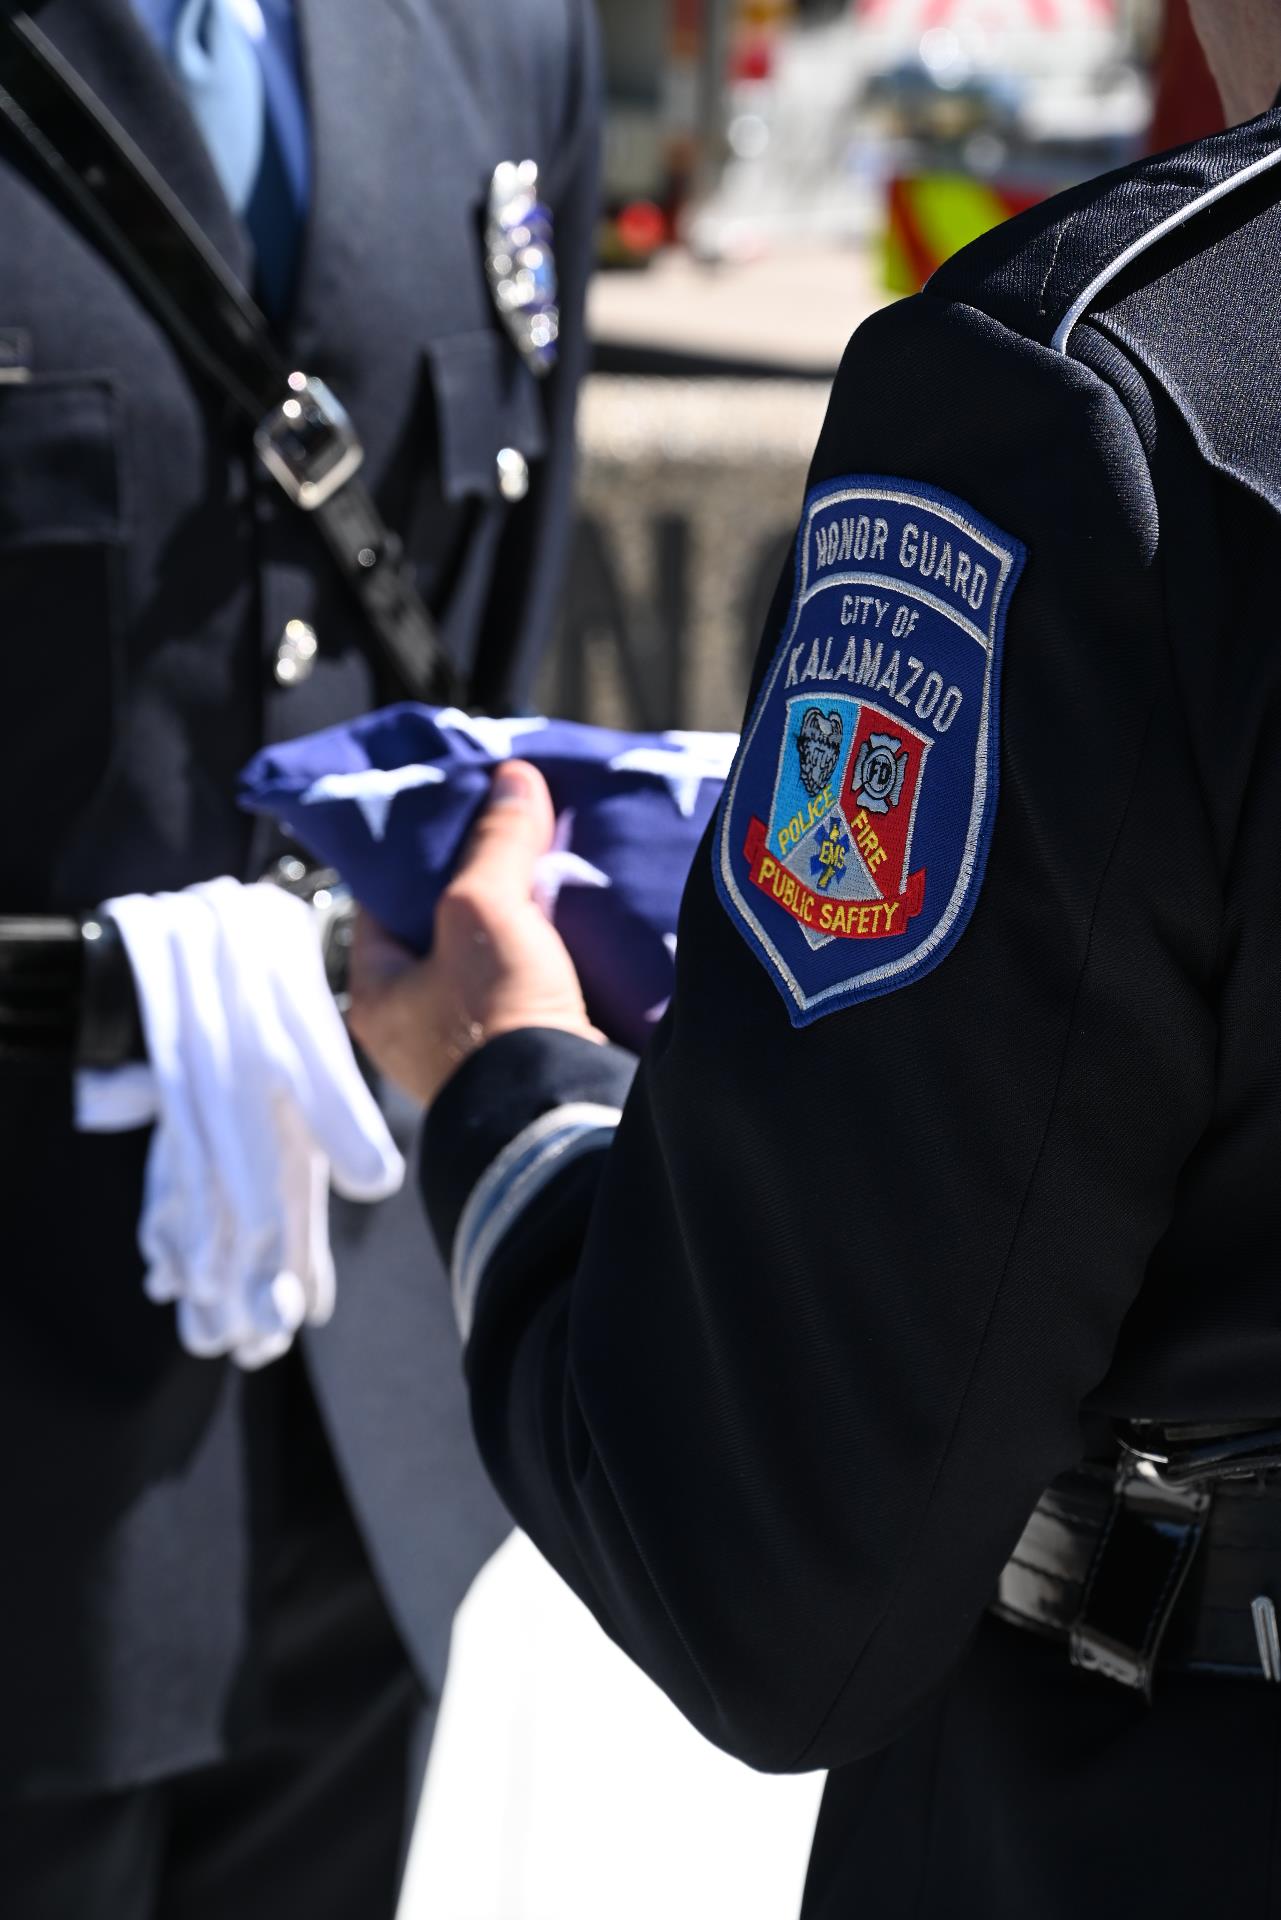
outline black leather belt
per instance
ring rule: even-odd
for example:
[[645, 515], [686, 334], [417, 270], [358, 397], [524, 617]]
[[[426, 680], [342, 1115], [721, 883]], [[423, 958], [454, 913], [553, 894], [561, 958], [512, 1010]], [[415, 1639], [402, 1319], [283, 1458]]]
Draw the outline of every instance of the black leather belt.
[[[91, 914], [78, 917], [0, 917], [0, 1063], [51, 1064], [106, 1070], [146, 1059], [146, 1048], [130, 962], [118, 927], [110, 917]], [[354, 906], [336, 874], [287, 855], [272, 869], [269, 880], [308, 903], [315, 913], [327, 974], [336, 997], [343, 1003]]]
[[1074, 1664], [1150, 1696], [1157, 1671], [1169, 1670], [1281, 1683], [1281, 1645], [1277, 1626], [1281, 1594], [1281, 1428], [1254, 1424], [1237, 1428], [1127, 1429], [1116, 1465], [1085, 1465], [1060, 1478], [1041, 1498], [1000, 1581], [993, 1610], [1000, 1618], [1063, 1641]]
[[0, 1060], [75, 1062], [85, 1067], [110, 1068], [146, 1058], [131, 971], [119, 930], [111, 920], [34, 918], [0, 919]]

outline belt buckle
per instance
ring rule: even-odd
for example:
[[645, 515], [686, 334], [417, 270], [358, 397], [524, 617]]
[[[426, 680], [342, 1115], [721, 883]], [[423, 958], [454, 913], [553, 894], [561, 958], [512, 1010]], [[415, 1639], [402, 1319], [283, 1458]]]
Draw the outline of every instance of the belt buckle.
[[261, 461], [286, 494], [302, 511], [313, 512], [325, 505], [361, 468], [365, 453], [346, 410], [323, 381], [297, 371], [289, 376], [289, 395], [257, 426], [254, 445]]
[[1257, 1422], [1240, 1422], [1226, 1428], [1220, 1425], [1168, 1428], [1152, 1422], [1121, 1422], [1117, 1428], [1119, 1444], [1135, 1459], [1149, 1462], [1165, 1482], [1177, 1485], [1204, 1484], [1265, 1479], [1281, 1472], [1281, 1422], [1274, 1421], [1261, 1425]]
[[1206, 1527], [1213, 1490], [1205, 1484], [1179, 1484], [1165, 1477], [1150, 1458], [1141, 1456], [1123, 1442], [1117, 1468], [1110, 1513], [1092, 1560], [1080, 1611], [1069, 1632], [1072, 1665], [1100, 1674], [1151, 1699], [1154, 1672], [1163, 1641]]

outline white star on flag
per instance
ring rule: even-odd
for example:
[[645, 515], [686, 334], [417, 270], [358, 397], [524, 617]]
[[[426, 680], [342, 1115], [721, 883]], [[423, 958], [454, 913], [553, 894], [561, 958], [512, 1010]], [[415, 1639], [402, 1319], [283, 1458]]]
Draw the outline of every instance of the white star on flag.
[[669, 746], [632, 748], [608, 762], [611, 771], [651, 773], [665, 782], [682, 816], [689, 818], [695, 813], [702, 784], [706, 778], [724, 781], [737, 746], [737, 736], [706, 733], [668, 733], [662, 736]]
[[552, 922], [562, 888], [568, 886], [609, 889], [613, 882], [603, 871], [573, 852], [571, 846], [575, 815], [575, 809], [567, 809], [558, 817], [551, 849], [537, 861], [533, 882], [533, 897], [547, 919]]
[[707, 770], [705, 777], [723, 780], [727, 778], [741, 739], [737, 733], [669, 730], [662, 738], [704, 762]]
[[420, 764], [391, 769], [370, 768], [351, 772], [332, 773], [317, 779], [301, 797], [303, 805], [349, 800], [357, 805], [373, 839], [380, 842], [385, 838], [392, 803], [399, 793], [412, 789], [444, 782], [446, 775], [441, 767]]
[[445, 708], [433, 715], [438, 727], [463, 734], [496, 760], [503, 761], [516, 757], [515, 741], [519, 737], [546, 729], [549, 723], [542, 715], [503, 719], [469, 715], [459, 709]]
[[[666, 1013], [670, 1005], [670, 996], [646, 1012], [644, 1018], [647, 1024], [657, 1024]], [[678, 940], [675, 932], [663, 935], [664, 944], [673, 963], [676, 959]]]

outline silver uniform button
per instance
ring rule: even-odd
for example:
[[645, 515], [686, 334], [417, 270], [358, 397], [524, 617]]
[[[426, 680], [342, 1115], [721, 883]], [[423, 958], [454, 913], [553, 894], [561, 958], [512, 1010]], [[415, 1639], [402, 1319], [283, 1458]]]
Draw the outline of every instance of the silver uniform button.
[[516, 449], [508, 447], [499, 451], [497, 458], [497, 472], [499, 489], [504, 499], [511, 503], [520, 502], [528, 495], [530, 484], [529, 466], [523, 454]]
[[274, 677], [279, 685], [286, 688], [296, 686], [306, 681], [313, 671], [318, 651], [318, 639], [315, 631], [307, 622], [295, 619], [288, 622], [278, 647], [274, 667]]

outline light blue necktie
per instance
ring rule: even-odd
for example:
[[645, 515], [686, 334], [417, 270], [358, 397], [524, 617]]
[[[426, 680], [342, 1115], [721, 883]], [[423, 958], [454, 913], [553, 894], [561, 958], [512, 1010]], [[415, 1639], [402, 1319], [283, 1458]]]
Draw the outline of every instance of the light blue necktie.
[[174, 27], [172, 61], [183, 84], [193, 115], [203, 134], [228, 200], [239, 215], [246, 216], [262, 164], [266, 129], [265, 85], [260, 60], [231, 0], [185, 0]]
[[260, 51], [245, 23], [245, 9], [232, 0], [183, 0], [174, 28], [171, 58], [230, 204], [245, 223], [254, 242], [260, 295], [269, 313], [279, 315], [286, 306], [294, 278], [300, 242], [301, 211], [286, 170], [273, 123]]

